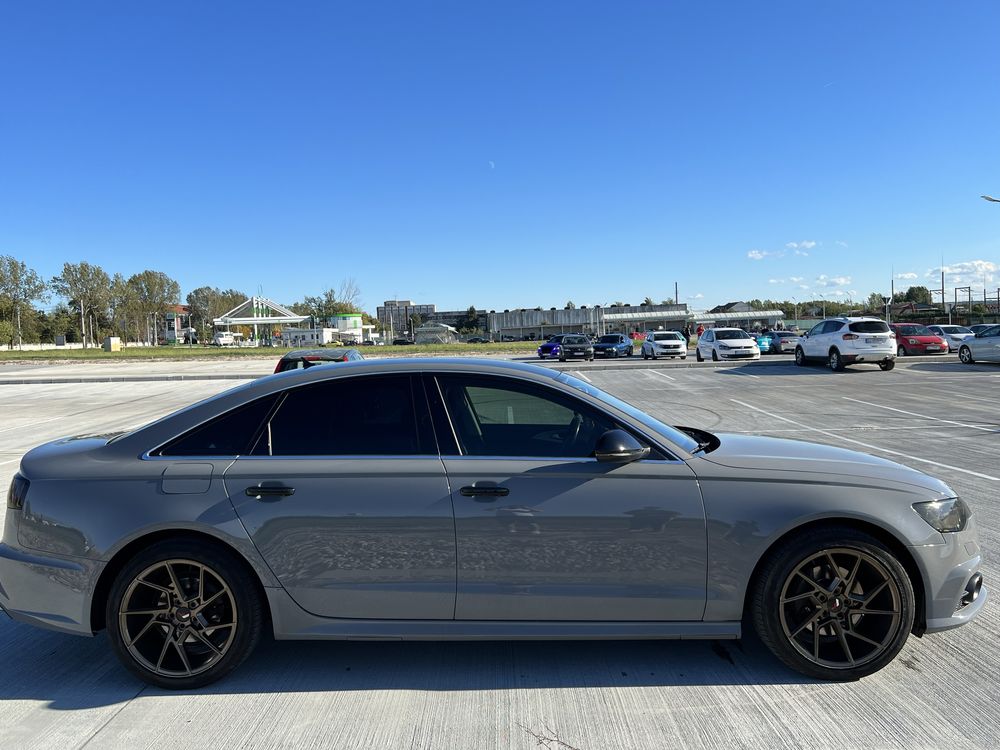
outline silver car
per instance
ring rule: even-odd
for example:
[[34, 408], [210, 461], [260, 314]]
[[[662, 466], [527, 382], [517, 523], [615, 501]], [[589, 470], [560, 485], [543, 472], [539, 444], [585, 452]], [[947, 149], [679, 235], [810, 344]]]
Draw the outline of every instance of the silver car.
[[974, 338], [975, 332], [970, 329], [963, 326], [946, 324], [944, 325], [930, 325], [926, 327], [933, 333], [947, 340], [949, 353], [959, 350], [962, 343], [968, 339]]
[[107, 628], [112, 649], [137, 677], [164, 688], [189, 689], [210, 683], [239, 666], [267, 631], [279, 639], [731, 639], [741, 637], [744, 618], [783, 663], [811, 677], [846, 681], [868, 675], [892, 661], [909, 635], [955, 628], [975, 618], [985, 601], [975, 520], [964, 502], [941, 481], [890, 461], [829, 446], [672, 427], [566, 373], [515, 363], [468, 359], [359, 361], [291, 371], [248, 383], [127, 434], [64, 438], [26, 453], [10, 488], [0, 558], [0, 605], [15, 620], [84, 636]]
[[995, 325], [978, 331], [973, 338], [967, 339], [959, 346], [959, 360], [967, 365], [979, 361], [1000, 362], [1000, 325]]

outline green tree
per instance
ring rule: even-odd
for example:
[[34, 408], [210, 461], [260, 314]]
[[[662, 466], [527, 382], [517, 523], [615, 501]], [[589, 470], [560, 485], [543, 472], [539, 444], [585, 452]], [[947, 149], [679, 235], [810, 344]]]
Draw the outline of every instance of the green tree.
[[884, 314], [885, 304], [885, 298], [880, 292], [872, 292], [868, 297], [865, 304], [867, 310], [880, 314]]
[[245, 302], [248, 297], [244, 292], [233, 289], [222, 290], [216, 287], [204, 286], [194, 290], [187, 295], [186, 301], [189, 308], [193, 326], [201, 329], [202, 339], [207, 339], [208, 332], [214, 324], [214, 320]]
[[459, 321], [458, 332], [466, 334], [479, 333], [479, 314], [474, 306], [470, 306], [464, 318]]
[[906, 291], [904, 295], [904, 301], [925, 304], [933, 304], [932, 295], [929, 289], [924, 286], [911, 286]]
[[0, 305], [10, 313], [11, 333], [8, 339], [9, 344], [12, 348], [15, 338], [19, 347], [23, 341], [22, 330], [23, 317], [29, 317], [34, 321], [34, 313], [31, 304], [45, 298], [47, 290], [46, 284], [38, 274], [23, 262], [4, 254], [0, 259]]
[[651, 297], [647, 296], [646, 296], [642, 302], [642, 306], [652, 306], [655, 304]]
[[145, 270], [130, 277], [126, 283], [134, 296], [135, 308], [143, 324], [152, 317], [152, 344], [157, 343], [158, 320], [161, 320], [170, 307], [178, 304], [180, 296], [180, 287], [178, 283], [163, 272], [150, 270]]
[[572, 300], [568, 300], [565, 305], [565, 309], [571, 310], [573, 309], [577, 309], [575, 304]]
[[62, 274], [51, 279], [50, 286], [55, 292], [66, 299], [79, 313], [81, 340], [86, 349], [88, 341], [94, 342], [93, 324], [88, 336], [88, 318], [91, 313], [103, 313], [106, 306], [110, 285], [110, 279], [105, 271], [98, 266], [83, 261], [76, 264], [64, 263]]

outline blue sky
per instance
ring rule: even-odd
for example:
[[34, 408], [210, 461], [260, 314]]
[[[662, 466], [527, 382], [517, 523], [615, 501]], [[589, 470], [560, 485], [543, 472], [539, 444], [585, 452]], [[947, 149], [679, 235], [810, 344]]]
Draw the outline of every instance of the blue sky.
[[589, 304], [672, 297], [676, 280], [682, 300], [699, 309], [735, 299], [859, 296], [916, 283], [937, 287], [942, 259], [949, 272], [948, 284], [1000, 287], [1000, 206], [979, 199], [981, 193], [1000, 195], [1000, 5], [993, 3], [534, 2], [493, 3], [226, 3], [6, 3], [0, 16], [0, 248], [50, 277], [67, 261], [87, 260], [127, 275], [149, 267], [170, 273], [186, 292], [205, 284], [255, 291], [287, 303], [354, 277], [368, 309], [395, 295], [448, 308]]

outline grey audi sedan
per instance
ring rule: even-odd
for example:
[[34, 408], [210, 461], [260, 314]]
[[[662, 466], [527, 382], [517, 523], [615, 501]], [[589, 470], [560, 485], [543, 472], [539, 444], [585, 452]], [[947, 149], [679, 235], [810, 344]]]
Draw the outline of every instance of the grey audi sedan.
[[848, 680], [866, 676], [891, 662], [909, 636], [960, 626], [975, 617], [985, 602], [975, 521], [968, 507], [941, 481], [887, 460], [823, 445], [670, 426], [568, 374], [532, 366], [484, 360], [414, 359], [358, 362], [286, 372], [240, 386], [127, 434], [71, 437], [43, 445], [24, 456], [10, 488], [0, 558], [0, 606], [16, 620], [83, 636], [107, 630], [113, 651], [137, 677], [164, 688], [190, 689], [210, 683], [237, 668], [267, 632], [279, 639], [735, 639], [748, 622], [782, 663], [816, 679]]

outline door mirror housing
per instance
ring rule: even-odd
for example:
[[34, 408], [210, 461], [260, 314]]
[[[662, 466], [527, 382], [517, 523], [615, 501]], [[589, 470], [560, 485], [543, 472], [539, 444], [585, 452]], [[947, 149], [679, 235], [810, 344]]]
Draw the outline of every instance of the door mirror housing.
[[650, 447], [641, 445], [630, 433], [620, 429], [612, 429], [602, 434], [598, 440], [594, 452], [594, 456], [599, 462], [626, 463], [642, 459], [650, 454]]

